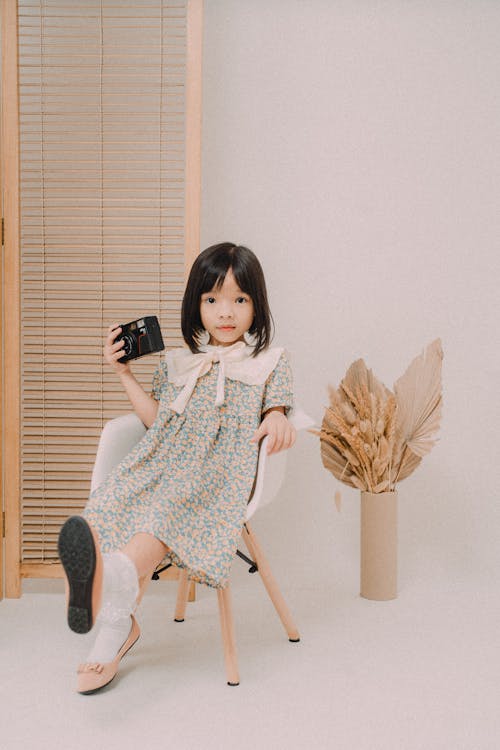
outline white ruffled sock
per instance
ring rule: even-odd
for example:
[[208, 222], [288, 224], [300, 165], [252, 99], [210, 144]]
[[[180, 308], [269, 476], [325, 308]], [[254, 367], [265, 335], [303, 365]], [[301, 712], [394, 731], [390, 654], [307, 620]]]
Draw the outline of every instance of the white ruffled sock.
[[95, 642], [86, 660], [87, 663], [107, 663], [113, 661], [121, 647], [129, 635], [131, 627], [131, 615], [135, 610], [139, 587], [137, 570], [131, 559], [120, 551], [103, 554], [103, 592], [102, 605], [97, 620], [100, 626]]

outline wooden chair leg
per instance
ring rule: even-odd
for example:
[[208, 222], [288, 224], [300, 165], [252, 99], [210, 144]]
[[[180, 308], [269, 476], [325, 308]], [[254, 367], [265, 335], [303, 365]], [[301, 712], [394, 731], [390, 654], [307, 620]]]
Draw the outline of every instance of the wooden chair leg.
[[294, 623], [290, 612], [271, 572], [269, 565], [253, 532], [247, 522], [242, 529], [242, 536], [251, 556], [257, 564], [259, 573], [270, 598], [279, 616], [291, 642], [296, 642], [300, 641], [300, 635]]
[[188, 597], [188, 593], [190, 588], [190, 584], [187, 571], [184, 569], [180, 569], [179, 580], [174, 618], [175, 622], [183, 622], [184, 620]]
[[229, 584], [223, 589], [217, 589], [220, 619], [227, 678], [228, 685], [235, 686], [239, 685], [239, 675], [238, 670], [233, 618], [230, 589]]

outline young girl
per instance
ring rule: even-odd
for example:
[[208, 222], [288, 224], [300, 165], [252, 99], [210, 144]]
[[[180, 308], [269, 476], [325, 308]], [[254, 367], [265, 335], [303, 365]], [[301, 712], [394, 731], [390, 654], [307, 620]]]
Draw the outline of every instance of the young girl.
[[78, 693], [94, 693], [114, 679], [121, 658], [139, 638], [139, 628], [133, 614], [156, 567], [165, 559], [186, 570], [192, 580], [220, 589], [227, 584], [255, 475], [259, 441], [268, 434], [268, 454], [292, 447], [296, 432], [285, 415], [292, 405], [291, 370], [284, 350], [270, 347], [271, 319], [262, 267], [251, 250], [227, 242], [210, 247], [198, 256], [191, 269], [182, 306], [182, 334], [189, 349], [170, 350], [154, 374], [152, 395], [147, 394], [132, 374], [129, 364], [122, 361], [124, 341], [116, 340], [122, 330], [115, 325], [109, 328], [103, 355], [119, 377], [136, 412], [149, 431], [91, 495], [82, 516], [73, 516], [64, 523], [59, 536], [59, 554], [67, 578], [69, 627], [80, 634], [90, 631], [96, 619], [101, 624], [94, 646], [78, 673]]

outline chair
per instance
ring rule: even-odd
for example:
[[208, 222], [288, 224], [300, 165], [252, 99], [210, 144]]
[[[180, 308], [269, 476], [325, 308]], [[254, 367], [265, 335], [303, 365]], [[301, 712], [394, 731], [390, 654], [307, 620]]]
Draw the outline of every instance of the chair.
[[[249, 572], [258, 572], [284, 627], [290, 642], [299, 642], [300, 636], [284, 599], [281, 594], [259, 543], [248, 522], [258, 508], [270, 502], [277, 493], [282, 483], [284, 477], [287, 455], [286, 451], [267, 457], [267, 436], [259, 447], [258, 465], [251, 497], [247, 506], [246, 517], [242, 532], [242, 537], [251, 559], [238, 550], [237, 554], [251, 566]], [[138, 417], [132, 413], [111, 420], [104, 426], [98, 447], [91, 483], [92, 490], [99, 486], [111, 470], [137, 443], [146, 433], [146, 429]], [[239, 684], [239, 677], [232, 610], [230, 583], [223, 589], [217, 589], [220, 620], [228, 685], [235, 686]], [[184, 621], [189, 589], [189, 580], [187, 572], [183, 568], [180, 572], [174, 619], [178, 623]], [[298, 430], [312, 425], [312, 421], [300, 410], [296, 411], [290, 419]]]

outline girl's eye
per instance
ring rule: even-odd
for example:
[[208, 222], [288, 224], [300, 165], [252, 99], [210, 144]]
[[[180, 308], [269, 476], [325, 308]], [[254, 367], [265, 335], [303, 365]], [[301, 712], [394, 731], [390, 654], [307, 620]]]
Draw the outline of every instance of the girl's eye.
[[238, 304], [241, 304], [247, 302], [247, 298], [243, 297], [238, 297], [236, 301], [237, 301]]
[[212, 304], [216, 301], [214, 297], [207, 297], [206, 299], [205, 297], [205, 302]]

